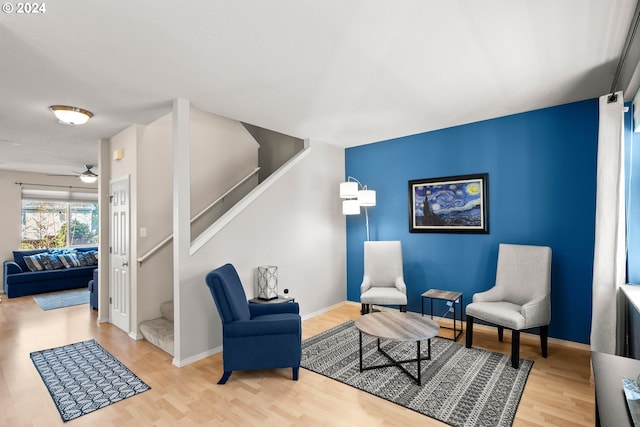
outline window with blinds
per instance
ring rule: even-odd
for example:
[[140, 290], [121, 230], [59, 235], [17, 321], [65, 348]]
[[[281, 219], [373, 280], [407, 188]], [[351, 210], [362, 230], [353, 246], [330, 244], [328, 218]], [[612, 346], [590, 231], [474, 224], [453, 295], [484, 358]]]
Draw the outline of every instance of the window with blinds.
[[33, 188], [22, 188], [21, 234], [22, 248], [27, 249], [97, 245], [98, 241], [98, 213], [97, 192], [91, 191], [53, 190]]

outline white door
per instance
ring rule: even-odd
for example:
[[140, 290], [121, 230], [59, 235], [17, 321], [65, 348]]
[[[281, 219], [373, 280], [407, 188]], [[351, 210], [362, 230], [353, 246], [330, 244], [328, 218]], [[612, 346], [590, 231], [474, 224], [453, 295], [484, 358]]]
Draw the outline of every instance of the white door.
[[110, 322], [128, 334], [130, 330], [130, 239], [129, 214], [130, 205], [129, 190], [129, 177], [110, 182], [110, 223]]

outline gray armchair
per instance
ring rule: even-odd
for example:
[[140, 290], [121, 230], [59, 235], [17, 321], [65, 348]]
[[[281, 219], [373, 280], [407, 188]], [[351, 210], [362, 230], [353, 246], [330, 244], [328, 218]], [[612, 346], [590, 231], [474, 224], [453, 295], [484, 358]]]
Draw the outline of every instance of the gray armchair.
[[511, 361], [514, 368], [519, 368], [519, 353], [520, 331], [539, 327], [542, 355], [547, 358], [548, 327], [551, 316], [550, 295], [551, 273], [551, 248], [543, 246], [500, 244], [499, 249], [495, 286], [487, 291], [474, 294], [472, 303], [466, 306], [466, 347], [471, 349], [473, 338], [473, 321], [477, 319], [496, 325], [498, 329], [498, 339], [502, 341], [504, 328], [512, 330], [512, 346]]
[[371, 305], [375, 304], [382, 305], [397, 305], [401, 311], [406, 311], [407, 300], [406, 291], [406, 285], [403, 278], [402, 249], [400, 241], [365, 241], [364, 246], [364, 274], [361, 286], [361, 302], [362, 306], [361, 313], [365, 314], [371, 311]]

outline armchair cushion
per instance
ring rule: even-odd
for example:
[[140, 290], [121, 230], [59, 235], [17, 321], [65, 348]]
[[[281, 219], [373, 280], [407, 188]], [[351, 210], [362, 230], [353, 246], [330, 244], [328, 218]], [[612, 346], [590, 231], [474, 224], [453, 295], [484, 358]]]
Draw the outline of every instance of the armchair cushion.
[[526, 324], [524, 316], [521, 313], [521, 306], [511, 303], [503, 301], [500, 302], [496, 301], [494, 302], [475, 302], [467, 306], [466, 314], [485, 321], [512, 329], [519, 330], [524, 329]]
[[405, 293], [399, 292], [397, 288], [393, 287], [373, 287], [361, 295], [360, 300], [362, 304], [398, 305], [407, 305], [407, 298]]

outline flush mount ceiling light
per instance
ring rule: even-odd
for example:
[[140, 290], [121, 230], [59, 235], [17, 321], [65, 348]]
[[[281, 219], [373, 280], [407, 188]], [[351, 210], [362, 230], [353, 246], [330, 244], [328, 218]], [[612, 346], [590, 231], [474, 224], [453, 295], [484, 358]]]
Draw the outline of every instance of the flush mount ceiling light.
[[62, 123], [72, 125], [80, 125], [86, 123], [94, 115], [90, 111], [75, 107], [70, 106], [58, 105], [49, 106], [49, 110], [53, 112], [57, 119]]

